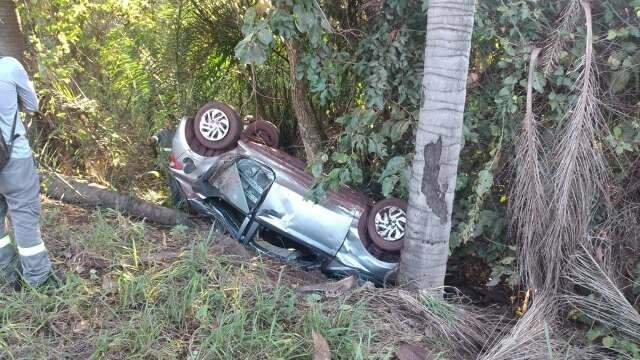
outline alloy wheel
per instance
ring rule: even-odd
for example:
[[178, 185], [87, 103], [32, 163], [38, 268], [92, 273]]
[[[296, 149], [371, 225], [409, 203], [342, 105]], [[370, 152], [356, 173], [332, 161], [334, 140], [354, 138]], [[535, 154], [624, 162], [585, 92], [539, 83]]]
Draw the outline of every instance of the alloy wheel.
[[224, 138], [228, 134], [229, 130], [229, 120], [225, 114], [225, 113], [220, 110], [216, 109], [211, 109], [202, 114], [202, 120], [200, 123], [199, 129], [203, 137], [211, 141], [218, 141]]
[[375, 225], [376, 231], [380, 237], [387, 241], [392, 242], [400, 240], [404, 237], [406, 224], [406, 212], [401, 208], [394, 206], [388, 206], [380, 210], [375, 216]]

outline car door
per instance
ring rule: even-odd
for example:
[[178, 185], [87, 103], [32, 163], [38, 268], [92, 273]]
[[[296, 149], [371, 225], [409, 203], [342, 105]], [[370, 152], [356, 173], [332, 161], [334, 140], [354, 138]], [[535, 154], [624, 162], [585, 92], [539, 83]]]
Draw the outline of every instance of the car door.
[[270, 168], [250, 158], [241, 157], [235, 159], [220, 172], [210, 179], [210, 183], [219, 190], [220, 197], [245, 215], [251, 214], [260, 203], [265, 193], [268, 191], [275, 179], [275, 174]]
[[256, 212], [256, 219], [263, 224], [306, 245], [321, 251], [330, 256], [334, 256], [341, 247], [353, 220], [353, 214], [346, 209], [329, 206], [326, 201], [316, 203], [304, 198], [304, 194], [296, 188], [295, 181], [290, 182], [284, 177], [279, 177], [272, 185], [264, 200]]

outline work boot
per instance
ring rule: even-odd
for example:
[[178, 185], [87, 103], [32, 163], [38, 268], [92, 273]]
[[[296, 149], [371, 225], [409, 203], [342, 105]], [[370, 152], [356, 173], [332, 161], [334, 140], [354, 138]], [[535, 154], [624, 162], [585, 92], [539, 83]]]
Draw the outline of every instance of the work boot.
[[49, 292], [58, 289], [63, 286], [65, 282], [65, 278], [64, 274], [51, 272], [44, 281], [35, 287], [37, 291], [42, 292]]
[[57, 273], [51, 272], [39, 285], [33, 286], [24, 281], [24, 280], [21, 276], [15, 281], [11, 284], [15, 292], [23, 291], [21, 290], [25, 289], [34, 289], [41, 293], [48, 293], [58, 289], [64, 285], [66, 279], [64, 273]]

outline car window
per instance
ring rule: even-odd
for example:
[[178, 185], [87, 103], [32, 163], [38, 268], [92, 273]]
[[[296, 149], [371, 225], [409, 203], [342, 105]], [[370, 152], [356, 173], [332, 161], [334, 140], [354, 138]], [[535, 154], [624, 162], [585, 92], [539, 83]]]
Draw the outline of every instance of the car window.
[[229, 203], [235, 206], [239, 210], [244, 213], [248, 213], [250, 209], [247, 203], [242, 183], [236, 163], [235, 162], [225, 167], [221, 172], [220, 172], [215, 175], [209, 180], [212, 185], [218, 188], [222, 197]]
[[257, 206], [262, 196], [269, 188], [275, 179], [275, 175], [273, 171], [267, 167], [249, 158], [239, 158], [210, 179], [210, 183], [219, 189], [222, 197], [228, 202], [244, 213], [247, 214]]
[[267, 167], [251, 159], [245, 158], [237, 160], [236, 164], [243, 189], [246, 202], [249, 208], [252, 209], [258, 204], [264, 192], [268, 190], [275, 178], [273, 171]]

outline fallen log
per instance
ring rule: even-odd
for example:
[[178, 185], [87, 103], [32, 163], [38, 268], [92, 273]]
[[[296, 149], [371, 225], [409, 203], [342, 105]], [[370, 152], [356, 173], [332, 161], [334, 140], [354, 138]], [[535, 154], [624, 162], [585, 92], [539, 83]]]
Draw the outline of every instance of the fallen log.
[[150, 203], [132, 196], [111, 191], [102, 186], [74, 179], [55, 173], [41, 174], [42, 180], [43, 193], [48, 197], [70, 203], [76, 204], [87, 207], [106, 207], [114, 209], [133, 217], [146, 219], [152, 222], [159, 224], [173, 226], [180, 224], [192, 225], [188, 215], [177, 210], [164, 207]]

